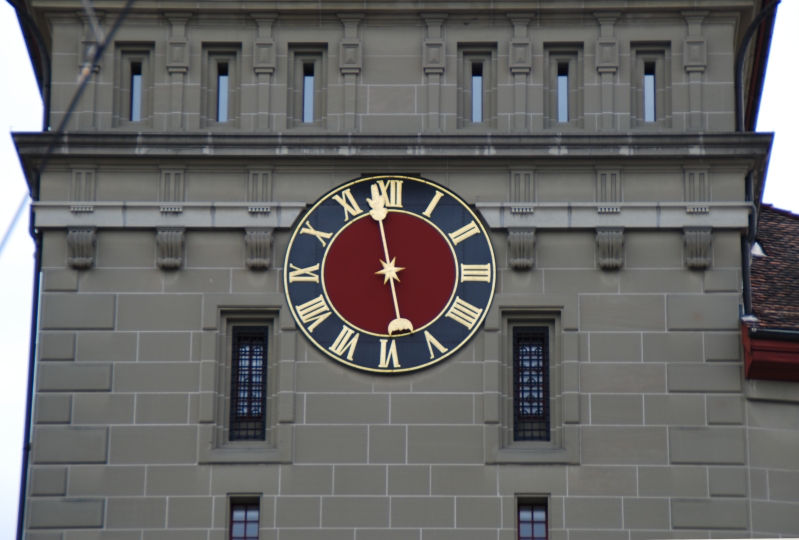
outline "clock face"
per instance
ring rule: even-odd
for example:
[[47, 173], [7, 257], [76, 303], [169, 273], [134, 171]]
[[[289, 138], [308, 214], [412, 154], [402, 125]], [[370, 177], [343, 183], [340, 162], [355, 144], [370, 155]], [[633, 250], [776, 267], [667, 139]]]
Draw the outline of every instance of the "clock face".
[[336, 188], [324, 196], [303, 216], [295, 229], [288, 247], [284, 269], [284, 287], [288, 304], [297, 324], [311, 341], [326, 354], [345, 365], [362, 370], [387, 373], [407, 372], [432, 365], [455, 353], [479, 328], [490, 306], [495, 286], [495, 262], [492, 246], [481, 221], [460, 198], [442, 186], [426, 180], [404, 176], [375, 176], [356, 180]]

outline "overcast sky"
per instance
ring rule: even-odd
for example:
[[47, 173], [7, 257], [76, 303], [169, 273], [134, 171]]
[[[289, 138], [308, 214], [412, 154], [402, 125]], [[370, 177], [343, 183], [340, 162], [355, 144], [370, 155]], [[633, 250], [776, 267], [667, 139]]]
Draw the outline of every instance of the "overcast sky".
[[[0, 297], [3, 308], [0, 312], [0, 341], [2, 353], [0, 380], [0, 431], [4, 436], [0, 449], [0, 540], [11, 540], [15, 536], [25, 405], [25, 389], [27, 374], [33, 264], [33, 247], [28, 232], [27, 208], [0, 256]], [[794, 99], [799, 85], [799, 70], [794, 68], [795, 53], [799, 48], [799, 0], [784, 0], [779, 9], [758, 125], [758, 131], [774, 131], [776, 136], [772, 152], [764, 201], [799, 214], [799, 175], [796, 157], [799, 146], [799, 107]], [[41, 102], [28, 57], [13, 10], [6, 2], [0, 2], [0, 69], [5, 83], [0, 85], [0, 183], [3, 195], [0, 199], [0, 239], [5, 231], [27, 189], [10, 135], [10, 131], [36, 131], [41, 129]]]

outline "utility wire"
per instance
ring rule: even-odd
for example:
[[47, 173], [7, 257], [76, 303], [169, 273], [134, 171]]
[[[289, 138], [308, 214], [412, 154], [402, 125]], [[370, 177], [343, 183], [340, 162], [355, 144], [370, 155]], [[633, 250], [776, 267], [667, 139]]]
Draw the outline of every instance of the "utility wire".
[[20, 202], [20, 203], [9, 226], [0, 242], [0, 257], [2, 257], [2, 253], [16, 226], [29, 199], [28, 195], [26, 193]]

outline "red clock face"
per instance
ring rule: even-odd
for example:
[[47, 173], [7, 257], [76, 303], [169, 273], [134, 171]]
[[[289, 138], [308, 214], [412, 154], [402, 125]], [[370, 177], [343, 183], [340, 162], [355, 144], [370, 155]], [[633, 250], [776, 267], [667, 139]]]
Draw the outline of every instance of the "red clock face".
[[379, 176], [359, 179], [334, 189], [317, 201], [301, 219], [288, 246], [284, 271], [284, 286], [288, 305], [298, 325], [309, 340], [327, 355], [350, 367], [382, 373], [397, 373], [419, 369], [443, 360], [461, 348], [478, 329], [489, 308], [495, 285], [495, 264], [491, 243], [480, 220], [460, 198], [442, 186], [422, 179], [402, 176]]

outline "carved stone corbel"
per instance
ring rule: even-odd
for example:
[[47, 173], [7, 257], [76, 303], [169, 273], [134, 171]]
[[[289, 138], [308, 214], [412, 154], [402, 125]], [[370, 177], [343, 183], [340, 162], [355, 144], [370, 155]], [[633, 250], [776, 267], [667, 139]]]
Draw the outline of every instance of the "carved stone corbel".
[[508, 229], [508, 259], [510, 268], [517, 270], [527, 270], [533, 268], [535, 256], [535, 228], [528, 229]]
[[95, 257], [96, 237], [94, 228], [81, 228], [77, 229], [68, 229], [67, 234], [68, 256], [67, 260], [68, 266], [77, 269], [87, 269], [93, 266]]
[[705, 269], [709, 268], [712, 262], [712, 228], [685, 228], [684, 233], [685, 263], [688, 268], [693, 269]]
[[183, 262], [185, 241], [184, 237], [185, 229], [181, 228], [157, 229], [156, 241], [157, 253], [156, 262], [158, 267], [162, 269], [177, 269], [181, 267]]
[[598, 265], [603, 269], [618, 269], [622, 267], [623, 263], [624, 228], [598, 228], [596, 237]]
[[247, 267], [254, 270], [265, 270], [270, 268], [273, 240], [273, 236], [272, 229], [245, 229], [245, 247], [246, 257], [245, 262]]

